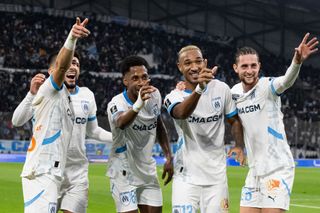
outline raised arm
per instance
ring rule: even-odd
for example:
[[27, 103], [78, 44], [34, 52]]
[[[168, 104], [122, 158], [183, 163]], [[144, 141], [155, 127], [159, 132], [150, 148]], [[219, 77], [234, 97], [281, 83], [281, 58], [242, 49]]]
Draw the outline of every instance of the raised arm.
[[66, 40], [64, 45], [60, 50], [55, 63], [55, 68], [52, 74], [54, 82], [56, 83], [59, 88], [63, 85], [65, 75], [66, 71], [69, 69], [73, 57], [76, 44], [78, 38], [86, 37], [90, 34], [89, 30], [84, 27], [88, 24], [88, 20], [87, 18], [82, 22], [81, 22], [79, 17], [76, 17], [76, 22], [73, 26]]
[[23, 100], [14, 111], [12, 119], [12, 124], [17, 127], [24, 125], [24, 124], [32, 118], [32, 102], [39, 88], [43, 83], [45, 80], [45, 75], [41, 73], [39, 73], [33, 77], [30, 84], [30, 89], [26, 96]]
[[[162, 179], [165, 179], [164, 185], [168, 184], [171, 180], [174, 173], [172, 156], [171, 153], [170, 146], [168, 138], [168, 134], [165, 126], [162, 119], [161, 114], [158, 118], [157, 123], [157, 136], [159, 143], [166, 158], [166, 162], [165, 162], [162, 175]], [[167, 179], [166, 177], [167, 175]]]
[[192, 114], [195, 109], [202, 94], [206, 89], [206, 86], [214, 77], [215, 72], [216, 74], [217, 68], [216, 66], [212, 69], [205, 68], [201, 70], [199, 74], [198, 81], [199, 82], [194, 91], [183, 101], [175, 106], [174, 107], [171, 113], [172, 116], [177, 119], [186, 119]]
[[295, 53], [291, 64], [287, 70], [284, 76], [281, 76], [277, 78], [275, 78], [272, 85], [276, 94], [280, 94], [282, 93], [293, 85], [299, 74], [300, 68], [302, 64], [308, 57], [319, 50], [316, 47], [319, 43], [316, 37], [314, 37], [310, 40], [308, 42], [308, 39], [310, 35], [308, 32], [304, 37], [302, 41], [296, 49], [295, 47]]
[[140, 110], [144, 107], [145, 103], [145, 101], [149, 99], [150, 98], [150, 94], [156, 90], [156, 88], [152, 86], [148, 85], [146, 85], [141, 87], [138, 97], [132, 108], [124, 112], [120, 112], [117, 117], [116, 120], [116, 126], [122, 129], [124, 129], [128, 126], [134, 121]]

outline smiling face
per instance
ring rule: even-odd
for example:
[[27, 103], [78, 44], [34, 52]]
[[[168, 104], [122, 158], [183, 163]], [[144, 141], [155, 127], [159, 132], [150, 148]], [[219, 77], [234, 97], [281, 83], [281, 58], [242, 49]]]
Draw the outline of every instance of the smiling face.
[[245, 91], [248, 91], [254, 87], [257, 83], [259, 79], [259, 73], [261, 64], [260, 64], [258, 56], [255, 54], [246, 54], [244, 55], [239, 55], [236, 60], [236, 62], [233, 66], [234, 71], [237, 73], [242, 83], [243, 87]]
[[144, 65], [141, 65], [137, 66], [133, 66], [129, 68], [129, 72], [128, 72], [124, 75], [123, 82], [127, 89], [128, 96], [133, 99], [135, 99], [131, 101], [135, 101], [137, 99], [140, 88], [145, 85], [148, 85], [149, 81], [149, 76], [146, 68]]
[[79, 77], [80, 71], [80, 66], [79, 59], [77, 57], [73, 57], [70, 67], [67, 71], [65, 75], [65, 84], [68, 89], [74, 89], [76, 87], [76, 83]]
[[198, 83], [198, 79], [199, 73], [202, 69], [206, 67], [207, 63], [207, 60], [203, 58], [201, 51], [198, 49], [189, 49], [191, 50], [186, 50], [179, 54], [179, 60], [177, 64], [177, 65], [180, 71], [184, 76], [186, 81], [186, 84], [187, 88], [190, 86], [194, 87]]

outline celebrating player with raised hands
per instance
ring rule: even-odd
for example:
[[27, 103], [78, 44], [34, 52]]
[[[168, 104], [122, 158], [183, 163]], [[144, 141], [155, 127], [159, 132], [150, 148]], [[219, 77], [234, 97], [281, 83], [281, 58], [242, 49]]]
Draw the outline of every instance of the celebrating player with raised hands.
[[150, 81], [148, 73], [148, 64], [144, 58], [137, 56], [129, 56], [121, 62], [120, 69], [123, 75], [123, 82], [126, 90], [112, 98], [108, 105], [108, 116], [113, 138], [113, 144], [108, 163], [109, 165], [107, 174], [110, 178], [110, 186], [113, 198], [115, 200], [117, 212], [124, 212], [137, 213], [139, 208], [141, 213], [158, 213], [162, 212], [162, 195], [157, 176], [156, 167], [156, 163], [152, 156], [152, 149], [156, 140], [158, 140], [166, 158], [162, 179], [166, 178], [165, 185], [170, 181], [173, 174], [173, 169], [170, 148], [166, 130], [161, 117], [161, 96], [159, 91], [154, 87], [150, 85]]
[[243, 137], [241, 124], [237, 116], [237, 111], [231, 97], [231, 93], [229, 87], [224, 83], [213, 78], [217, 68], [207, 69], [207, 60], [203, 58], [201, 51], [197, 46], [189, 45], [181, 49], [178, 55], [178, 67], [185, 79], [185, 90], [176, 89], [167, 95], [164, 102], [168, 112], [174, 119], [175, 126], [179, 136], [178, 143], [178, 149], [175, 155], [174, 164], [174, 175], [172, 189], [172, 212], [189, 212], [196, 213], [199, 208], [202, 213], [220, 212], [224, 212], [228, 211], [228, 189], [226, 173], [226, 156], [224, 142], [224, 136], [225, 128], [224, 121], [225, 117], [232, 127], [232, 134], [236, 142], [238, 148], [239, 160], [243, 161]]
[[68, 37], [64, 45], [61, 49], [54, 63], [50, 64], [49, 73], [51, 74], [49, 78], [43, 82], [44, 78], [40, 75], [36, 76], [33, 80], [30, 93], [37, 92], [31, 103], [34, 122], [32, 139], [27, 154], [26, 161], [21, 174], [24, 200], [24, 212], [28, 213], [43, 212], [57, 212], [57, 200], [66, 164], [67, 149], [70, 143], [74, 119], [75, 121], [74, 112], [68, 90], [63, 84], [65, 75], [71, 65], [73, 57], [77, 39], [88, 36], [88, 30], [84, 27], [88, 21], [87, 18], [81, 23], [78, 17], [76, 23], [72, 28]]
[[242, 190], [240, 208], [240, 213], [276, 213], [283, 212], [289, 209], [290, 197], [294, 179], [294, 168], [295, 166], [292, 154], [288, 145], [283, 122], [283, 115], [281, 111], [281, 101], [279, 96], [287, 89], [292, 86], [298, 76], [301, 65], [311, 55], [317, 51], [318, 40], [315, 37], [308, 41], [310, 34], [307, 33], [295, 51], [291, 64], [284, 75], [279, 77], [263, 77], [259, 78], [259, 74], [261, 65], [257, 51], [250, 47], [244, 47], [237, 50], [235, 57], [234, 70], [238, 75], [241, 82], [235, 85], [231, 90], [235, 102], [238, 109], [238, 113], [242, 123], [244, 132], [244, 137], [248, 158], [249, 171], [244, 186]]

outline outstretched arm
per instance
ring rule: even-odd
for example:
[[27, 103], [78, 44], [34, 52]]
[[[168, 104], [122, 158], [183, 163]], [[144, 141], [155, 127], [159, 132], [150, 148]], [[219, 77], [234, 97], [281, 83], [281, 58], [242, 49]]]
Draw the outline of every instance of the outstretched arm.
[[112, 143], [112, 136], [111, 132], [109, 132], [98, 126], [98, 124], [97, 119], [95, 119], [91, 121], [88, 121], [86, 129], [86, 133], [88, 137], [105, 143]]
[[[165, 162], [162, 175], [162, 179], [166, 179], [164, 183], [164, 185], [168, 184], [171, 180], [174, 172], [173, 167], [173, 162], [171, 154], [170, 146], [168, 138], [168, 134], [165, 126], [160, 115], [158, 118], [157, 123], [157, 136], [159, 143], [166, 158], [166, 162]], [[166, 177], [167, 175], [167, 179]]]
[[90, 34], [89, 30], [84, 27], [88, 24], [88, 20], [87, 18], [82, 22], [80, 22], [80, 18], [78, 17], [77, 16], [76, 22], [73, 26], [66, 40], [64, 45], [60, 50], [55, 63], [55, 68], [52, 74], [54, 82], [56, 83], [59, 88], [63, 85], [65, 74], [69, 68], [70, 67], [76, 45], [76, 42], [78, 38], [86, 37]]
[[293, 58], [292, 63], [288, 69], [287, 70], [284, 76], [281, 76], [277, 78], [273, 81], [273, 87], [276, 94], [280, 94], [282, 93], [293, 85], [299, 74], [300, 68], [302, 64], [308, 57], [319, 50], [316, 47], [319, 43], [316, 37], [314, 37], [310, 40], [308, 42], [308, 39], [310, 35], [308, 32], [304, 37], [302, 41], [296, 49], [295, 47], [295, 53]]

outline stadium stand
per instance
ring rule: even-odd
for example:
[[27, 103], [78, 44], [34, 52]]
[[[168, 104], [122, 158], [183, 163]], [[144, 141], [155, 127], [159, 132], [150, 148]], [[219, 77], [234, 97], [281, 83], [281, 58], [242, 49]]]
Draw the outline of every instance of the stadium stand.
[[[90, 20], [89, 28], [91, 32], [90, 38], [80, 42], [76, 51], [80, 52], [82, 72], [79, 84], [90, 88], [95, 94], [98, 109], [99, 121], [106, 121], [105, 112], [108, 102], [114, 95], [122, 90], [121, 76], [117, 71], [119, 61], [129, 55], [137, 54], [146, 58], [152, 67], [149, 73], [153, 75], [152, 84], [160, 90], [163, 97], [181, 80], [176, 65], [176, 53], [183, 46], [189, 44], [196, 44], [203, 50], [204, 56], [209, 60], [209, 66], [218, 65], [219, 69], [216, 77], [232, 86], [238, 81], [232, 69], [233, 57], [237, 44], [231, 42], [227, 44], [199, 36], [193, 37], [167, 33], [161, 31], [121, 25], [117, 23], [106, 23], [97, 21], [93, 15]], [[74, 19], [69, 19], [36, 13], [18, 13], [0, 12], [1, 17], [0, 24], [0, 29], [2, 36], [0, 43], [0, 99], [2, 103], [0, 107], [0, 116], [4, 119], [0, 119], [0, 139], [7, 139], [28, 140], [31, 135], [31, 123], [21, 128], [13, 128], [10, 120], [13, 111], [28, 91], [31, 78], [38, 72], [46, 72], [48, 55], [61, 47], [68, 32], [63, 30], [69, 28], [73, 23]], [[301, 75], [296, 83], [282, 98], [288, 137], [295, 156], [301, 158], [319, 158], [320, 146], [320, 100], [319, 69], [309, 66], [303, 66]], [[262, 75], [269, 76], [277, 76], [283, 74], [290, 62], [273, 55], [261, 55], [262, 67]], [[172, 142], [177, 139], [170, 119], [166, 116]], [[100, 124], [108, 129], [107, 121]], [[231, 136], [227, 135], [226, 141], [230, 143]]]

